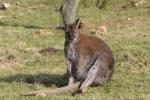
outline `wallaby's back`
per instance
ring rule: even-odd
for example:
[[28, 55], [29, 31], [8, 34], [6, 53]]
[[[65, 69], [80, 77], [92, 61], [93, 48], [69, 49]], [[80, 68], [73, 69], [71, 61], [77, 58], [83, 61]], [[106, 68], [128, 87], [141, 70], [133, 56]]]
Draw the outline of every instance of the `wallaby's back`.
[[[109, 80], [112, 74], [114, 66], [114, 63], [113, 54], [111, 50], [102, 40], [98, 38], [93, 36], [89, 36], [84, 34], [79, 33], [77, 39], [73, 41], [74, 48], [76, 52], [75, 54], [77, 55], [78, 59], [78, 63], [76, 65], [77, 75], [75, 76], [79, 76], [79, 80], [81, 78], [86, 78], [88, 73], [87, 70], [88, 69], [90, 69], [90, 64], [95, 63], [91, 61], [97, 56], [101, 56], [100, 57], [99, 63], [100, 61], [103, 65], [98, 67], [104, 67], [99, 70], [105, 70], [110, 69], [111, 71], [109, 76], [108, 77], [107, 81]], [[100, 71], [99, 71], [100, 73], [102, 72]], [[97, 77], [99, 77], [98, 74]], [[103, 85], [102, 83], [101, 85]]]

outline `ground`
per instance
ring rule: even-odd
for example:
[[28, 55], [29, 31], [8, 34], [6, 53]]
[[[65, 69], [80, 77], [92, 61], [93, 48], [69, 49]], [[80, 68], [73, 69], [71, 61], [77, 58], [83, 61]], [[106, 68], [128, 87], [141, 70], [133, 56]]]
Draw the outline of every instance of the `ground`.
[[[95, 6], [93, 2], [89, 2], [82, 0], [78, 13], [78, 16], [83, 23], [83, 27], [81, 30], [84, 34], [97, 36], [105, 41], [113, 51], [115, 59], [115, 69], [111, 80], [108, 84], [103, 87], [90, 87], [85, 94], [78, 97], [73, 97], [71, 93], [67, 93], [59, 95], [54, 95], [46, 97], [34, 97], [28, 98], [20, 97], [19, 94], [35, 90], [44, 89], [54, 88], [64, 86], [66, 85], [68, 81], [66, 75], [66, 61], [63, 50], [64, 46], [64, 32], [60, 29], [54, 29], [59, 26], [62, 26], [61, 21], [61, 17], [58, 11], [61, 1], [55, 0], [6, 0], [11, 5], [5, 9], [0, 9], [0, 78], [0, 100], [18, 100], [22, 99], [43, 100], [88, 100], [146, 100], [150, 100], [150, 30], [150, 3], [146, 0], [127, 0], [128, 1], [120, 0], [111, 0], [101, 9]], [[54, 49], [42, 51], [41, 50], [47, 48], [54, 48]]]

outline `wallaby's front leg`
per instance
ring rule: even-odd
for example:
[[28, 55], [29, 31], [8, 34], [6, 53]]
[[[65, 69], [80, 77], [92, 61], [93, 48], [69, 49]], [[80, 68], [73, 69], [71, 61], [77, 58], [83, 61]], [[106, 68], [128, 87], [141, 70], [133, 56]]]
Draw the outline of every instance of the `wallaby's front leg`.
[[68, 85], [70, 85], [74, 83], [74, 78], [72, 76], [69, 78], [69, 82]]
[[70, 62], [69, 61], [68, 72], [69, 81], [68, 85], [73, 84], [75, 81], [75, 79], [73, 75], [73, 70], [74, 64]]

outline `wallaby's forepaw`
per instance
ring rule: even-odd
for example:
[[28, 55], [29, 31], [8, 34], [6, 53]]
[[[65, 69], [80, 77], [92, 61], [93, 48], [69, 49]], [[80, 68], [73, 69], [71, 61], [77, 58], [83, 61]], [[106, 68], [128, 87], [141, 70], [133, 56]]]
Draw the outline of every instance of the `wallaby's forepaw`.
[[68, 83], [68, 87], [69, 86], [73, 84], [75, 83]]
[[74, 84], [74, 78], [72, 77], [70, 77], [68, 85], [70, 85]]

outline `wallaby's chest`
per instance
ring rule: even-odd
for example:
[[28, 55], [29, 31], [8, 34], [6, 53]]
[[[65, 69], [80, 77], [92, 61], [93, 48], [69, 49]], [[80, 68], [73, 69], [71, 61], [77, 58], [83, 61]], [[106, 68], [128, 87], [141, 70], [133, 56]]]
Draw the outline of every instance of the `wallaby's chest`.
[[68, 60], [75, 61], [77, 60], [77, 53], [75, 47], [73, 43], [69, 43], [71, 44], [66, 44], [65, 49], [65, 55]]

